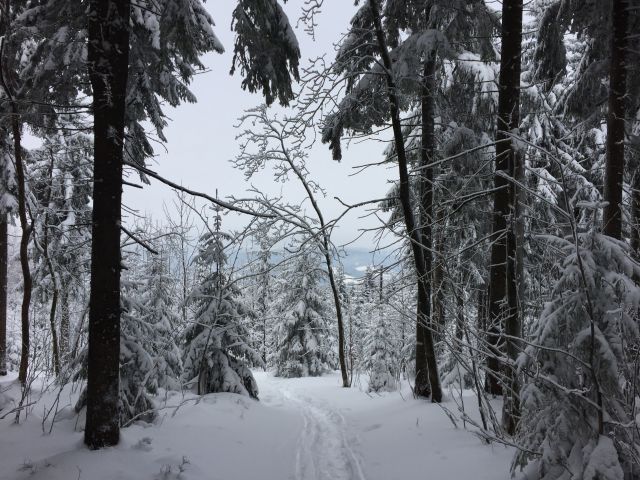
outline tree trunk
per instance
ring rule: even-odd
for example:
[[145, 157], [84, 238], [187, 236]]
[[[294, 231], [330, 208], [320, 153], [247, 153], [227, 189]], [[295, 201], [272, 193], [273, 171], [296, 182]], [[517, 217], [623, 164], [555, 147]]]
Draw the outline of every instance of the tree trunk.
[[477, 295], [477, 326], [479, 331], [482, 332], [486, 331], [487, 327], [486, 322], [487, 298], [487, 289], [485, 283], [478, 286]]
[[[517, 240], [518, 220], [518, 189], [515, 184], [496, 175], [496, 187], [504, 185], [508, 187], [496, 193], [494, 211], [494, 235], [505, 229], [504, 241], [494, 243], [492, 254], [492, 271], [490, 293], [489, 318], [493, 327], [502, 328], [499, 322], [504, 321], [504, 330], [506, 334], [506, 354], [513, 363], [516, 359], [520, 349], [515, 339], [521, 337], [521, 323], [518, 298], [518, 288], [517, 259], [521, 256], [518, 252], [522, 247]], [[522, 156], [512, 146], [512, 142], [500, 141], [509, 138], [509, 133], [518, 130], [520, 119], [520, 88], [522, 37], [523, 0], [504, 0], [502, 13], [501, 60], [499, 84], [498, 117], [497, 124], [496, 167], [513, 180], [521, 171]], [[508, 433], [513, 434], [519, 418], [519, 387], [515, 368], [506, 368], [506, 389], [503, 410], [503, 426]], [[492, 386], [492, 393], [502, 389], [500, 384]], [[495, 373], [491, 378], [496, 379]]]
[[[54, 372], [57, 377], [60, 373], [60, 358], [56, 322], [56, 317], [59, 293], [58, 284], [54, 267], [49, 256], [48, 216], [49, 215], [45, 215], [44, 228], [44, 239], [43, 252], [42, 252], [48, 267], [52, 282], [53, 292], [49, 316], [50, 328], [52, 339], [52, 355]], [[47, 205], [50, 201], [50, 197], [47, 202]], [[53, 181], [51, 177], [49, 181]], [[52, 171], [53, 169], [53, 162], [52, 164]]]
[[120, 235], [125, 109], [129, 44], [129, 25], [130, 5], [128, 0], [91, 0], [89, 7], [88, 40], [88, 57], [90, 77], [93, 93], [94, 135], [94, 173], [92, 227], [91, 281], [90, 292], [87, 397], [87, 409], [84, 441], [90, 449], [94, 449], [117, 444], [119, 440], [119, 411], [120, 297], [120, 276], [121, 266]]
[[510, 142], [502, 141], [509, 138], [510, 132], [519, 126], [519, 94], [521, 63], [522, 0], [505, 0], [503, 4], [501, 45], [502, 45], [499, 86], [498, 114], [496, 140], [496, 166], [493, 220], [493, 228], [490, 273], [488, 317], [488, 339], [490, 354], [487, 360], [488, 378], [487, 391], [495, 395], [502, 394], [501, 375], [501, 366], [498, 358], [502, 349], [501, 332], [507, 324], [517, 319], [517, 311], [512, 311], [512, 304], [509, 294], [509, 286], [513, 283], [509, 275], [514, 272], [509, 267], [510, 261], [515, 261], [514, 224], [509, 222], [513, 210], [511, 205], [512, 191], [509, 180], [503, 176], [513, 177], [516, 156]]
[[[369, 4], [374, 22], [376, 39], [386, 73], [385, 77], [394, 139], [397, 155], [399, 174], [399, 194], [406, 230], [410, 240], [418, 282], [418, 303], [424, 305], [429, 302], [428, 280], [430, 273], [425, 268], [421, 234], [416, 224], [411, 198], [407, 161], [400, 117], [397, 90], [394, 79], [391, 73], [392, 65], [386, 41], [382, 27], [378, 0], [370, 0]], [[419, 309], [419, 313], [417, 321], [417, 334], [421, 332], [422, 338], [416, 338], [416, 351], [419, 345], [425, 356], [432, 401], [439, 403], [442, 399], [442, 393], [436, 360], [432, 333], [428, 323], [429, 318], [420, 315], [424, 312]], [[423, 362], [416, 357], [416, 364], [418, 376], [418, 362]], [[425, 366], [421, 363], [420, 368], [424, 370]]]
[[50, 308], [50, 326], [52, 338], [52, 355], [54, 374], [58, 377], [60, 374], [60, 359], [58, 343], [56, 324], [56, 315], [57, 311], [58, 299], [59, 294], [57, 289], [54, 289], [52, 300]]
[[622, 239], [622, 216], [621, 212], [624, 164], [625, 116], [626, 112], [624, 97], [626, 93], [626, 76], [628, 21], [629, 16], [627, 0], [612, 0], [612, 30], [611, 53], [607, 125], [607, 138], [606, 145], [607, 153], [605, 171], [604, 199], [607, 203], [604, 209], [603, 221], [605, 234], [616, 239]]
[[[59, 348], [56, 324], [57, 309], [59, 293], [58, 283], [54, 267], [50, 257], [49, 248], [49, 216], [46, 212], [44, 220], [43, 236], [44, 244], [42, 250], [43, 255], [47, 265], [51, 279], [53, 290], [53, 294], [50, 309], [50, 328], [52, 339], [52, 357], [55, 375], [59, 377], [60, 371], [60, 359]], [[48, 207], [51, 203], [53, 179], [54, 163], [55, 158], [52, 154], [49, 172], [49, 184], [47, 190], [47, 197], [44, 203]]]
[[60, 358], [63, 363], [68, 361], [70, 333], [70, 320], [69, 297], [68, 284], [62, 279], [60, 289], [60, 332], [59, 336], [60, 340], [59, 346]]
[[[464, 297], [464, 291], [461, 289], [456, 296], [456, 328], [455, 332], [456, 342], [456, 348], [460, 354], [462, 351], [462, 342], [464, 333], [465, 321], [465, 315], [464, 310], [465, 306]], [[460, 285], [464, 285], [461, 280]]]
[[[343, 317], [340, 297], [333, 269], [328, 239], [326, 234], [323, 235], [324, 254], [329, 276], [330, 284], [334, 300], [336, 311], [338, 331], [338, 347], [339, 361], [343, 387], [347, 388], [351, 386], [351, 379], [349, 378], [345, 355], [344, 320]], [[325, 231], [324, 221], [321, 228]]]
[[[435, 221], [435, 227], [437, 228], [434, 252], [434, 257], [435, 263], [433, 272], [433, 279], [434, 291], [432, 296], [433, 302], [433, 311], [434, 319], [433, 323], [440, 337], [444, 331], [446, 321], [444, 303], [445, 299], [444, 266], [443, 260], [444, 246], [444, 208], [437, 209]], [[442, 338], [437, 338], [438, 342]]]
[[20, 244], [20, 260], [23, 278], [23, 295], [21, 309], [21, 355], [18, 378], [22, 384], [26, 384], [28, 366], [30, 342], [30, 330], [29, 313], [32, 290], [32, 280], [29, 263], [28, 252], [29, 241], [31, 232], [31, 226], [28, 222], [27, 215], [26, 182], [21, 143], [21, 128], [19, 116], [15, 103], [12, 99], [12, 124], [14, 143], [14, 150], [17, 186], [18, 186], [18, 210], [22, 234]]
[[428, 364], [425, 340], [427, 329], [433, 337], [433, 327], [431, 306], [432, 286], [431, 275], [432, 271], [433, 217], [433, 168], [427, 166], [433, 161], [435, 148], [434, 142], [435, 88], [435, 52], [431, 52], [431, 56], [425, 62], [424, 66], [421, 96], [421, 111], [422, 117], [419, 188], [420, 196], [420, 229], [421, 247], [423, 252], [424, 274], [422, 280], [424, 292], [418, 295], [418, 317], [416, 335], [416, 376], [414, 393], [418, 396], [427, 397], [431, 394], [430, 388]]
[[5, 212], [0, 215], [0, 376], [7, 376], [6, 355], [6, 340], [7, 318], [7, 302], [8, 262], [8, 231], [7, 216]]

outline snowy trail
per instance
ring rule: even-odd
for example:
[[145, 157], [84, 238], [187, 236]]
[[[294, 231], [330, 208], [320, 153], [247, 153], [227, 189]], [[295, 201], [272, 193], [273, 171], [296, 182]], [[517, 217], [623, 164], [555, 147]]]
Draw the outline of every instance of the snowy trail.
[[282, 394], [285, 401], [301, 412], [304, 421], [296, 452], [295, 480], [366, 480], [360, 461], [351, 446], [353, 441], [344, 418], [338, 411], [327, 406], [315, 403], [309, 398], [289, 389], [283, 389]]
[[[0, 422], [0, 480], [208, 480], [402, 480], [424, 478], [426, 473], [441, 480], [510, 480], [509, 465], [514, 451], [494, 444], [488, 447], [468, 431], [453, 428], [449, 419], [438, 406], [411, 398], [409, 385], [405, 384], [403, 394], [396, 392], [368, 396], [358, 388], [342, 389], [339, 374], [284, 380], [264, 372], [254, 372], [261, 391], [259, 403], [227, 392], [202, 396], [174, 392], [166, 398], [166, 403], [180, 408], [162, 410], [160, 420], [152, 425], [142, 424], [123, 429], [121, 443], [116, 447], [94, 452], [84, 447], [76, 416], [72, 408], [78, 395], [69, 386], [62, 397], [67, 405], [61, 410], [51, 433], [43, 435], [41, 412], [46, 411], [57, 399], [56, 391], [47, 392], [20, 425], [14, 425], [11, 417]], [[11, 382], [10, 395], [19, 399], [20, 386]], [[7, 381], [0, 380], [0, 390], [5, 390]]]

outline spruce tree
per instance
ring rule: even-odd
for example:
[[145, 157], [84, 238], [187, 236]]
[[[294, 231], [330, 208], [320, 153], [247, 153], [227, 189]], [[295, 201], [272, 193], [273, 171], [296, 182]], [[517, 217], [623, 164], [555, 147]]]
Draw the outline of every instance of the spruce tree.
[[201, 395], [216, 392], [228, 392], [246, 395], [258, 399], [258, 387], [248, 365], [263, 365], [260, 356], [250, 345], [249, 333], [246, 327], [244, 319], [250, 312], [240, 298], [240, 292], [227, 271], [227, 259], [223, 242], [227, 236], [219, 229], [220, 217], [216, 216], [216, 229], [204, 234], [200, 240], [198, 251], [195, 261], [197, 272], [197, 284], [190, 296], [195, 305], [195, 315], [184, 334], [183, 354], [183, 378], [185, 382], [196, 385], [197, 393]]
[[[630, 312], [637, 307], [640, 291], [632, 278], [640, 274], [640, 266], [631, 260], [628, 247], [625, 243], [599, 233], [597, 221], [599, 204], [581, 205], [592, 212], [591, 222], [585, 230], [576, 230], [568, 237], [547, 237], [564, 254], [561, 260], [562, 273], [554, 288], [552, 297], [533, 326], [533, 334], [529, 345], [519, 359], [519, 367], [528, 373], [527, 381], [522, 390], [522, 415], [517, 437], [523, 447], [515, 456], [513, 469], [531, 464], [541, 478], [550, 480], [567, 478], [592, 479], [600, 478], [619, 479], [636, 478], [640, 445], [634, 425], [635, 400], [629, 388], [639, 382], [638, 371], [630, 357], [640, 341], [637, 323]], [[533, 457], [530, 452], [542, 453]]]
[[331, 314], [325, 299], [326, 293], [323, 288], [322, 281], [323, 275], [317, 254], [306, 250], [296, 251], [296, 255], [279, 280], [279, 300], [276, 306], [277, 322], [275, 326], [276, 352], [274, 352], [275, 376], [290, 377], [319, 376], [331, 369], [331, 355], [329, 349], [329, 337], [328, 320]]
[[154, 394], [158, 388], [169, 390], [180, 390], [181, 386], [180, 380], [182, 367], [181, 354], [176, 342], [180, 326], [177, 306], [173, 300], [174, 294], [175, 279], [169, 273], [168, 261], [164, 252], [153, 255], [144, 262], [144, 272], [140, 280], [141, 284], [139, 303], [139, 311], [140, 321], [144, 326], [139, 333], [152, 357], [154, 365], [154, 381], [148, 388]]
[[150, 329], [142, 317], [145, 308], [140, 302], [140, 297], [143, 290], [143, 285], [139, 278], [128, 278], [124, 276], [122, 283], [121, 301], [122, 321], [122, 326], [120, 334], [119, 383], [118, 409], [119, 415], [119, 426], [125, 426], [137, 420], [150, 422], [156, 418], [156, 412], [150, 393], [156, 393], [158, 373], [156, 360], [154, 359], [149, 340]]
[[400, 360], [399, 356], [400, 350], [394, 328], [397, 324], [397, 319], [393, 314], [392, 309], [384, 302], [379, 301], [370, 304], [368, 311], [368, 326], [364, 341], [364, 367], [369, 376], [368, 388], [369, 392], [394, 391], [397, 387], [400, 374]]

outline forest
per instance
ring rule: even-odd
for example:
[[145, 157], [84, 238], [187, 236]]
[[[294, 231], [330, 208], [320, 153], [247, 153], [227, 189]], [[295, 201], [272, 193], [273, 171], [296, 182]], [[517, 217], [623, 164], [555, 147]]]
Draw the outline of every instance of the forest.
[[640, 0], [202, 0], [0, 0], [0, 480], [36, 479], [279, 480], [483, 480], [640, 480]]

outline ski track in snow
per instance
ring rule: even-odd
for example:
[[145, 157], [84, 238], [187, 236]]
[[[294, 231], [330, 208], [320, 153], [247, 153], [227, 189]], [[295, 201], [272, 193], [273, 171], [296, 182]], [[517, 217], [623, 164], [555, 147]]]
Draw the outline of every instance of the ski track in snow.
[[350, 438], [344, 417], [337, 411], [326, 406], [321, 406], [315, 403], [310, 399], [300, 395], [286, 388], [282, 393], [285, 400], [290, 403], [300, 411], [303, 417], [303, 428], [300, 435], [296, 453], [295, 480], [366, 480], [360, 461], [351, 446], [353, 439]]

